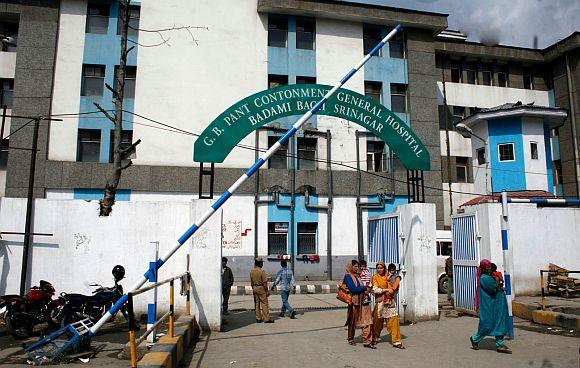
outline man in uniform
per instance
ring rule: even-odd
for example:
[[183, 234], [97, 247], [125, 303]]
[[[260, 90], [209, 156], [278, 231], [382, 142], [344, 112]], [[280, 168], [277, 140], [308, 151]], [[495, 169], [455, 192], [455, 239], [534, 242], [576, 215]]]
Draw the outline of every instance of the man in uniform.
[[259, 323], [263, 322], [268, 323], [274, 323], [274, 321], [270, 319], [269, 313], [268, 298], [269, 294], [268, 289], [266, 273], [262, 270], [263, 264], [263, 258], [258, 256], [255, 260], [255, 265], [250, 274], [250, 279], [254, 298], [255, 306], [256, 322]]

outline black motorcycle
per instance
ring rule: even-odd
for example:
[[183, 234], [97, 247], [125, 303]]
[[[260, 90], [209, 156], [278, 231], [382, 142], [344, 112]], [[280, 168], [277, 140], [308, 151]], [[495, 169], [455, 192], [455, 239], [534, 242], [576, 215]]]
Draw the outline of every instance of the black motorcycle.
[[[87, 295], [71, 293], [61, 293], [59, 298], [60, 302], [60, 307], [55, 319], [58, 322], [63, 326], [88, 318], [95, 324], [119, 299], [123, 294], [123, 288], [118, 282], [124, 277], [125, 271], [123, 267], [118, 265], [113, 270], [113, 274], [115, 281], [115, 285], [111, 287], [107, 287], [97, 284], [90, 284], [90, 286], [96, 288], [91, 295]], [[121, 311], [127, 319], [126, 307], [122, 306]]]

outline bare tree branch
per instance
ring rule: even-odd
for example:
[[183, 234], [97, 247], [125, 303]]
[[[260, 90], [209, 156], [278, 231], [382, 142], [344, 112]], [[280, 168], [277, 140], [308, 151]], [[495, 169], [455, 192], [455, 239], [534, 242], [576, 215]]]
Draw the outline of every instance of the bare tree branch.
[[120, 170], [124, 170], [130, 167], [131, 165], [132, 167], [132, 162], [130, 159], [129, 161], [125, 163], [122, 166], [121, 164]]
[[112, 92], [113, 96], [113, 98], [116, 98], [116, 92], [114, 88], [112, 87], [107, 83], [105, 83], [105, 87], [110, 91]]
[[167, 32], [184, 30], [188, 32], [190, 36], [193, 43], [199, 46], [198, 40], [193, 36], [192, 30], [209, 30], [208, 27], [202, 26], [178, 26], [174, 25], [173, 27], [162, 29], [149, 30], [149, 29], [136, 28], [129, 25], [130, 29], [142, 32], [149, 33], [156, 33], [160, 37], [162, 41], [160, 43], [152, 45], [145, 45], [138, 43], [135, 41], [130, 40], [128, 41], [140, 46], [145, 47], [153, 47], [162, 45], [166, 44], [168, 46], [172, 46], [168, 43], [170, 38], [164, 37], [163, 32]]
[[127, 41], [132, 43], [141, 47], [147, 47], [145, 48], [154, 47], [160, 46], [165, 44], [169, 47], [172, 45], [168, 44], [169, 38], [157, 44], [147, 45], [139, 43], [135, 41], [129, 39]]
[[109, 111], [106, 110], [97, 103], [95, 102], [93, 102], [93, 103], [100, 112], [104, 114], [106, 118], [110, 120], [111, 122], [115, 123], [116, 121], [116, 119], [107, 112]]

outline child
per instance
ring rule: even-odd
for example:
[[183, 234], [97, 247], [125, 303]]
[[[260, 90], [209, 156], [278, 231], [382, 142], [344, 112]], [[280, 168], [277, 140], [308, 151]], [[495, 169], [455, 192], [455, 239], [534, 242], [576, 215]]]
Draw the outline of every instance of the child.
[[495, 280], [496, 285], [496, 289], [501, 290], [499, 289], [503, 289], [504, 285], [504, 282], [502, 273], [497, 271], [497, 265], [493, 263], [491, 263], [492, 276]]
[[[367, 287], [372, 287], [371, 278], [371, 274], [367, 267], [367, 264], [365, 260], [361, 260], [359, 263], [360, 270], [359, 272], [359, 276], [361, 280], [363, 285]], [[370, 296], [366, 293], [365, 296], [363, 300], [363, 305], [367, 305], [370, 304]]]
[[367, 267], [367, 264], [365, 260], [361, 260], [359, 263], [360, 268], [359, 275], [364, 286], [372, 286], [371, 283], [371, 274]]

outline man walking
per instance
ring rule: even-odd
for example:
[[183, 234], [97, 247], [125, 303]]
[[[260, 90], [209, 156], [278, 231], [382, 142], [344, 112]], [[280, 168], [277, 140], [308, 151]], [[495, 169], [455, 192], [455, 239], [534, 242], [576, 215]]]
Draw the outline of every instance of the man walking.
[[451, 302], [452, 301], [453, 285], [453, 261], [452, 256], [450, 256], [446, 259], [445, 264], [445, 271], [447, 278], [447, 300]]
[[255, 260], [255, 265], [250, 274], [250, 279], [254, 298], [255, 306], [256, 322], [259, 323], [263, 322], [268, 323], [274, 323], [274, 321], [270, 319], [269, 313], [268, 298], [269, 294], [266, 273], [262, 270], [263, 264], [263, 258], [258, 256]]
[[222, 295], [223, 299], [222, 312], [225, 316], [229, 314], [228, 309], [228, 305], [230, 294], [231, 288], [234, 283], [234, 279], [233, 274], [231, 270], [227, 265], [228, 259], [227, 257], [222, 257]]
[[290, 292], [294, 290], [295, 286], [295, 280], [292, 271], [287, 268], [287, 261], [282, 259], [281, 264], [281, 268], [277, 274], [276, 279], [271, 288], [272, 292], [279, 283], [281, 289], [280, 293], [282, 301], [282, 304], [279, 316], [284, 318], [286, 311], [290, 312], [290, 319], [296, 319], [295, 315], [296, 313], [289, 303], [288, 299], [289, 299]]

